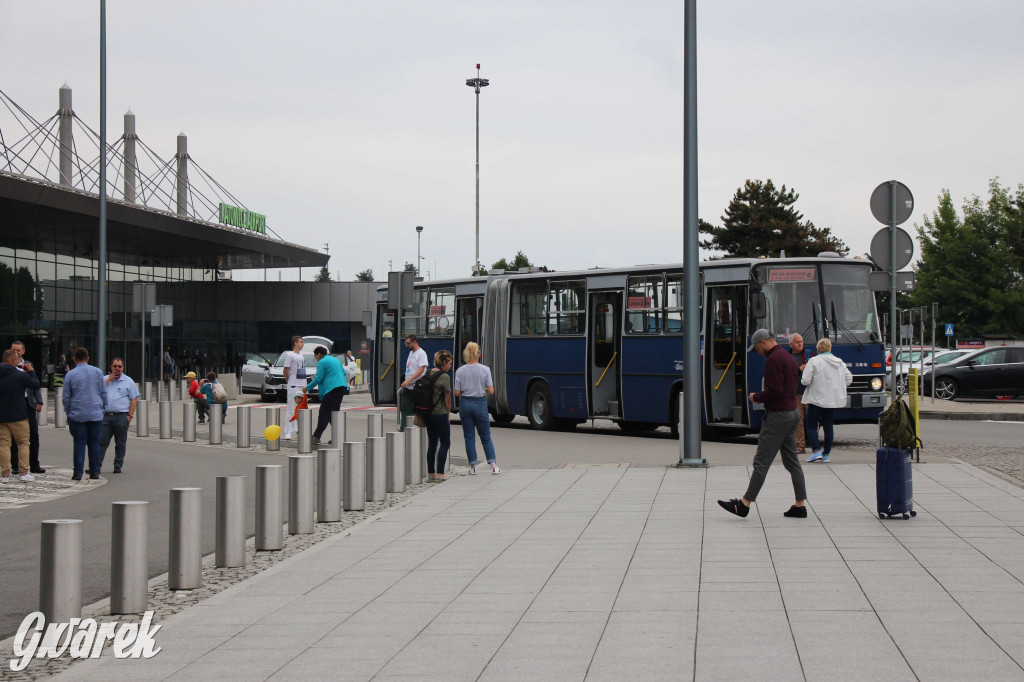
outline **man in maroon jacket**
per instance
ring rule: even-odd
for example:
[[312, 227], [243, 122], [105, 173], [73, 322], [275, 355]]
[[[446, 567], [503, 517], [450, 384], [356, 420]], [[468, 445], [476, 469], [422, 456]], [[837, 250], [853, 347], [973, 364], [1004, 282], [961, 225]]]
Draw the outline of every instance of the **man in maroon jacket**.
[[796, 402], [796, 364], [791, 353], [777, 344], [773, 333], [765, 329], [758, 329], [751, 338], [752, 343], [747, 352], [755, 351], [766, 357], [763, 391], [749, 394], [750, 402], [765, 404], [765, 414], [761, 427], [751, 476], [747, 491], [742, 499], [719, 500], [719, 505], [731, 513], [744, 517], [749, 513], [750, 504], [755, 501], [771, 464], [781, 449], [784, 467], [791, 473], [796, 502], [783, 516], [805, 518], [807, 514], [805, 505], [806, 495], [804, 476], [797, 453], [794, 431], [799, 419]]

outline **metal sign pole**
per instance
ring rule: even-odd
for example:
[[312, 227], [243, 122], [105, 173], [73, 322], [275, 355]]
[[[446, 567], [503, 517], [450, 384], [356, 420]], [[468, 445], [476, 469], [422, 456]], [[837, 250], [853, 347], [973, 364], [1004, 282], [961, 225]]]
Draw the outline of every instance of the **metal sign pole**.
[[[935, 348], [935, 334], [937, 314], [938, 305], [937, 302], [933, 302], [932, 307], [932, 347]], [[935, 397], [933, 388], [931, 399], [931, 402], [934, 406]], [[935, 366], [933, 360], [933, 373]]]
[[889, 226], [890, 236], [890, 265], [889, 269], [890, 281], [890, 315], [891, 319], [890, 340], [892, 351], [892, 361], [890, 365], [891, 398], [894, 403], [898, 397], [897, 386], [897, 369], [896, 365], [897, 351], [897, 335], [896, 294], [897, 290], [896, 283], [896, 193], [896, 181], [890, 179], [889, 184], [890, 214]]
[[[163, 378], [164, 368], [164, 362], [163, 358], [164, 348], [164, 327], [166, 312], [166, 306], [159, 306], [160, 316], [160, 345], [158, 351], [158, 356], [159, 360], [158, 367], [158, 402], [163, 400], [165, 382]], [[169, 391], [169, 385], [167, 389]]]

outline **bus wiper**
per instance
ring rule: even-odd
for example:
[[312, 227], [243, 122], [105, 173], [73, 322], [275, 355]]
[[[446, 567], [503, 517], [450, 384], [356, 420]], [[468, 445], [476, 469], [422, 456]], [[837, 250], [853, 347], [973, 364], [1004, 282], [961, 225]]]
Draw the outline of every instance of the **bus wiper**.
[[814, 329], [815, 339], [815, 345], [819, 338], [819, 332], [820, 324], [817, 309], [817, 304], [812, 303], [812, 322], [807, 329], [806, 328], [801, 336], [806, 336], [808, 330], [812, 328]]
[[858, 344], [860, 352], [865, 350], [865, 346], [852, 331], [847, 328], [838, 321], [835, 310], [834, 301], [830, 301], [831, 311], [832, 315], [833, 329], [843, 332], [844, 338], [847, 338]]

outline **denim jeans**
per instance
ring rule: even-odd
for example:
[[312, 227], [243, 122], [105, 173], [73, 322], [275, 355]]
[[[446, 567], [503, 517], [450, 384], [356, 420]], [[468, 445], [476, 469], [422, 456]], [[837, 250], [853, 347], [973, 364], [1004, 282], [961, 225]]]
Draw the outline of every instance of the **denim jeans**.
[[808, 439], [813, 451], [823, 450], [818, 435], [818, 424], [822, 425], [824, 437], [824, 445], [823, 454], [828, 455], [832, 449], [834, 438], [833, 422], [834, 408], [825, 408], [812, 404], [808, 404], [805, 421]]
[[112, 436], [115, 442], [115, 452], [114, 465], [115, 469], [120, 469], [123, 465], [126, 452], [126, 446], [129, 427], [129, 420], [127, 414], [106, 414], [102, 421], [101, 432], [99, 441], [100, 451], [99, 463], [101, 467]]
[[425, 416], [426, 426], [428, 436], [427, 469], [429, 474], [444, 474], [446, 462], [451, 443], [450, 434], [450, 422], [448, 414], [431, 414]]
[[462, 396], [459, 401], [459, 414], [461, 418], [468, 460], [471, 465], [477, 463], [476, 434], [479, 433], [487, 462], [493, 464], [496, 460], [495, 451], [490, 432], [490, 418], [485, 397], [468, 397]]
[[102, 420], [83, 422], [68, 419], [69, 429], [73, 438], [73, 467], [74, 475], [79, 477], [83, 475], [86, 451], [88, 448], [89, 460], [89, 473], [99, 475], [102, 462], [99, 443], [102, 424]]

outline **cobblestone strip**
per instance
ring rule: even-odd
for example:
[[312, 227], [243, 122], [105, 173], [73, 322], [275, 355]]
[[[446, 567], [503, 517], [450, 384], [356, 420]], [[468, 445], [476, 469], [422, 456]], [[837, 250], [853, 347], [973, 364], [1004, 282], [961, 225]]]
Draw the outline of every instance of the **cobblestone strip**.
[[50, 500], [96, 489], [107, 483], [106, 479], [91, 480], [86, 477], [79, 481], [72, 480], [73, 470], [48, 467], [46, 474], [33, 474], [35, 481], [26, 483], [13, 474], [9, 483], [0, 485], [0, 510], [18, 508], [28, 504]]
[[[246, 563], [244, 567], [232, 568], [216, 568], [214, 554], [207, 555], [203, 561], [203, 587], [195, 590], [169, 590], [166, 573], [149, 581], [149, 610], [154, 611], [153, 624], [160, 624], [168, 618], [311, 547], [389, 509], [406, 504], [413, 496], [437, 484], [428, 483], [408, 486], [404, 494], [388, 494], [388, 500], [381, 502], [367, 502], [365, 511], [358, 512], [342, 512], [341, 522], [316, 524], [312, 534], [290, 536], [285, 529], [283, 550], [255, 552], [255, 538], [249, 538], [246, 547]], [[57, 659], [33, 659], [24, 671], [14, 673], [9, 666], [9, 657], [13, 656], [14, 636], [0, 643], [1, 661], [0, 680], [18, 682], [43, 679], [65, 671], [78, 660], [65, 655]], [[108, 598], [83, 608], [83, 618], [93, 618], [99, 623], [136, 623], [141, 621], [142, 615], [110, 615]], [[469, 468], [452, 466], [451, 476], [467, 475]], [[107, 642], [102, 656], [112, 656], [111, 642]], [[156, 639], [159, 646], [159, 633]]]

